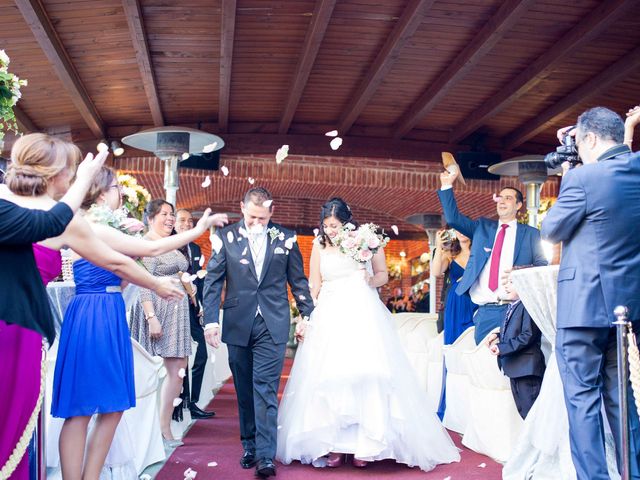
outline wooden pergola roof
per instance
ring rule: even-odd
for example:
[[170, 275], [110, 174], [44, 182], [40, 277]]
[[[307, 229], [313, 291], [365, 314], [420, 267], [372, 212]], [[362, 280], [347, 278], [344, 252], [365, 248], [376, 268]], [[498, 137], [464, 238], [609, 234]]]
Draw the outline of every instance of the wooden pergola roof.
[[332, 154], [323, 133], [336, 128], [345, 139], [342, 154], [354, 156], [407, 158], [436, 161], [441, 150], [459, 151], [482, 138], [486, 149], [505, 154], [549, 152], [556, 144], [555, 128], [573, 121], [578, 113], [592, 105], [605, 105], [621, 113], [640, 100], [640, 1], [618, 0], [569, 2], [558, 0], [276, 0], [0, 0], [0, 45], [12, 58], [11, 71], [30, 81], [17, 110], [24, 131], [41, 130], [70, 134], [76, 142], [118, 138], [152, 126], [185, 125], [220, 134], [227, 143], [226, 153], [272, 153], [283, 143], [299, 154]]

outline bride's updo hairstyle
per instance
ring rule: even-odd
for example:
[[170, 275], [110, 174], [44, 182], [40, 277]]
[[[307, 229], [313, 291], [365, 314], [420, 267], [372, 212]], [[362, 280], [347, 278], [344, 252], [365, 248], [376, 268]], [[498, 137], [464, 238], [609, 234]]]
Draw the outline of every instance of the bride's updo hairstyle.
[[331, 241], [325, 232], [323, 222], [327, 218], [334, 217], [340, 221], [343, 225], [349, 223], [353, 224], [357, 228], [359, 225], [353, 218], [350, 207], [348, 205], [344, 200], [338, 197], [333, 197], [324, 204], [321, 208], [320, 224], [319, 233], [320, 231], [319, 240], [320, 245], [324, 247], [329, 243], [330, 245]]
[[14, 194], [25, 196], [38, 196], [46, 193], [48, 182], [66, 169], [75, 170], [76, 165], [81, 159], [81, 153], [77, 146], [72, 143], [41, 133], [33, 133], [21, 137], [14, 143], [11, 153], [11, 161], [5, 177], [5, 183]]

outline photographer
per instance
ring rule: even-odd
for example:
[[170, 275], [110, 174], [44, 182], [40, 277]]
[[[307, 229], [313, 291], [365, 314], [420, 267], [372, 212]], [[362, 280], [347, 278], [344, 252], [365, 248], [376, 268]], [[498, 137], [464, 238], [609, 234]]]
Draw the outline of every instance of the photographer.
[[[578, 479], [609, 479], [605, 454], [604, 429], [601, 414], [601, 395], [604, 400], [606, 413], [620, 453], [618, 420], [619, 412], [617, 384], [616, 333], [611, 324], [614, 320], [613, 309], [619, 305], [627, 305], [637, 333], [640, 328], [640, 240], [636, 229], [640, 221], [640, 155], [631, 153], [629, 147], [623, 144], [624, 125], [621, 117], [607, 108], [597, 107], [582, 113], [574, 130], [563, 133], [575, 136], [575, 144], [583, 166], [567, 171], [563, 178], [558, 199], [542, 223], [542, 237], [555, 243], [564, 242], [558, 282], [556, 354], [568, 413], [572, 456]], [[630, 436], [631, 478], [640, 479], [639, 457], [640, 437], [637, 411], [632, 405], [629, 409]]]

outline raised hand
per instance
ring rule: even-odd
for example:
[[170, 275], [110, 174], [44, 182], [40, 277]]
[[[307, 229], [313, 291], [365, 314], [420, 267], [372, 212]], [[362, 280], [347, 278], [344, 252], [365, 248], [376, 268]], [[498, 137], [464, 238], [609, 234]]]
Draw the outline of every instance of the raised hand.
[[557, 138], [562, 145], [564, 136], [568, 134], [568, 135], [573, 136], [575, 137], [576, 133], [576, 129], [575, 126], [566, 126], [568, 127], [564, 127], [557, 130]]
[[108, 150], [104, 150], [106, 151], [100, 152], [94, 157], [93, 153], [88, 153], [83, 161], [78, 165], [76, 173], [76, 181], [85, 181], [92, 184], [94, 178], [101, 169], [108, 155]]
[[454, 171], [445, 171], [440, 174], [441, 185], [442, 187], [449, 186], [453, 185], [453, 184], [458, 177], [459, 175], [459, 169], [455, 168], [457, 169], [451, 169]]
[[228, 223], [228, 218], [227, 214], [219, 214], [221, 213], [211, 215], [211, 209], [207, 208], [198, 222], [196, 226], [197, 229], [203, 232], [214, 226], [218, 227], [222, 227]]

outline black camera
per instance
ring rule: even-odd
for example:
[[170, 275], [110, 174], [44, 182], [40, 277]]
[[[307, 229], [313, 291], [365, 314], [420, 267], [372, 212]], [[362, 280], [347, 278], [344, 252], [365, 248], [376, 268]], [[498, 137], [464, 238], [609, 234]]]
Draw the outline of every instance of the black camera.
[[551, 152], [545, 156], [544, 161], [547, 167], [553, 169], [560, 167], [565, 161], [570, 163], [570, 168], [576, 167], [575, 166], [582, 163], [582, 161], [579, 157], [575, 141], [575, 136], [569, 135], [570, 129], [564, 135], [562, 139], [561, 146], [557, 147], [555, 152]]

